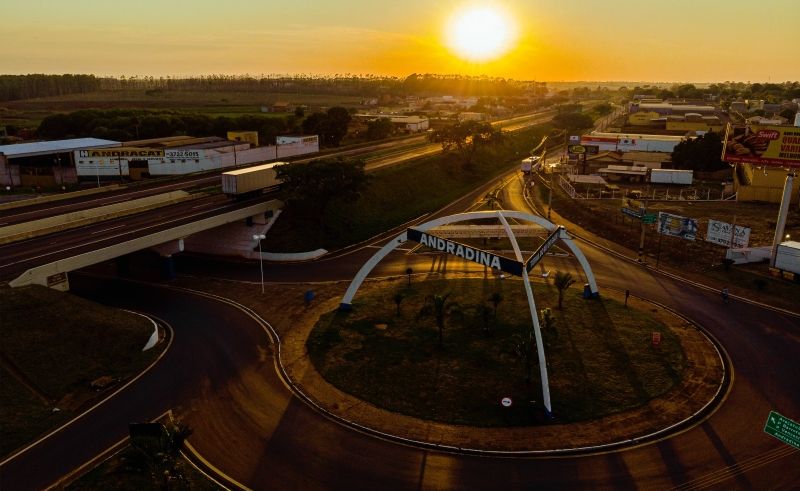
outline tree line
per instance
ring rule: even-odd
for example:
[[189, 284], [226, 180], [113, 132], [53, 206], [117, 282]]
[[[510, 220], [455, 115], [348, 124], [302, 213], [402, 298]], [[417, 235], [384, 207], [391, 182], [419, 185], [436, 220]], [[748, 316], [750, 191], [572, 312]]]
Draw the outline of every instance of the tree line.
[[317, 94], [371, 97], [383, 95], [464, 95], [487, 96], [515, 96], [531, 90], [535, 83], [494, 77], [476, 76], [424, 74], [414, 73], [405, 78], [369, 75], [338, 74], [322, 76], [316, 75], [205, 75], [189, 77], [140, 76], [98, 77], [94, 75], [75, 74], [55, 75], [36, 74], [0, 76], [0, 101], [7, 101], [97, 91], [132, 90], [188, 91], [218, 92], [225, 91]]
[[101, 79], [92, 75], [72, 74], [56, 75], [34, 74], [26, 75], [0, 75], [0, 101], [9, 101], [69, 94], [91, 92], [101, 90]]
[[258, 131], [261, 144], [274, 144], [277, 135], [298, 134], [302, 130], [295, 115], [288, 115], [283, 118], [279, 118], [256, 115], [245, 115], [237, 117], [212, 117], [205, 115], [158, 111], [116, 109], [111, 110], [90, 109], [77, 111], [71, 113], [50, 115], [43, 120], [36, 133], [39, 137], [47, 139], [57, 139], [87, 137], [101, 138], [122, 141], [184, 135], [226, 137], [228, 131]]

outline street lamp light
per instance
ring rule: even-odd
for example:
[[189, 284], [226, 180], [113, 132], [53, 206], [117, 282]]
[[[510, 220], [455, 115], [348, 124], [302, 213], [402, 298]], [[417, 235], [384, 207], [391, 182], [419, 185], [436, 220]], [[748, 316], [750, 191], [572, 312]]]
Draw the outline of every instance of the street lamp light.
[[252, 236], [254, 240], [258, 240], [259, 254], [260, 265], [261, 281], [261, 288], [262, 294], [265, 293], [264, 284], [263, 260], [261, 249], [261, 240], [265, 239], [265, 234], [256, 234]]

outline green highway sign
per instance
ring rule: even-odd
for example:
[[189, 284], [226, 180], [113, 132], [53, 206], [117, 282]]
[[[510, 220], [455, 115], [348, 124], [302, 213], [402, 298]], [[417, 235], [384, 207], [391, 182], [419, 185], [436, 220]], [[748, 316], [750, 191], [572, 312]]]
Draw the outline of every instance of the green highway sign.
[[657, 216], [658, 215], [652, 214], [645, 214], [642, 218], [642, 222], [646, 224], [653, 224], [656, 222]]
[[794, 447], [800, 449], [800, 424], [790, 419], [785, 417], [772, 410], [769, 415], [764, 428], [764, 432], [771, 435], [777, 439]]

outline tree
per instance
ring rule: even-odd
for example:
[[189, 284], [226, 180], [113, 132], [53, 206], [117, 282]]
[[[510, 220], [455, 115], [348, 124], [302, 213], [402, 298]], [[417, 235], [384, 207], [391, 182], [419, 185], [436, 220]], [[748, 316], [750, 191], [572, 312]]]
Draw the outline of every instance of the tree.
[[562, 308], [563, 295], [564, 291], [572, 285], [575, 281], [572, 277], [570, 273], [564, 273], [560, 271], [557, 271], [554, 276], [554, 285], [558, 290], [559, 295], [558, 302], [558, 309], [561, 310]]
[[326, 209], [333, 201], [350, 202], [357, 200], [367, 185], [369, 177], [364, 172], [365, 163], [361, 161], [338, 160], [318, 160], [307, 163], [293, 163], [277, 167], [277, 176], [289, 196], [289, 203], [295, 203], [305, 212], [313, 215], [319, 224], [324, 226], [324, 217]]
[[306, 117], [301, 124], [302, 128], [303, 134], [307, 135], [311, 135], [315, 134], [319, 136], [319, 140], [323, 145], [327, 144], [327, 137], [329, 125], [329, 121], [327, 116], [325, 113], [315, 112]]
[[333, 146], [339, 146], [341, 141], [347, 133], [349, 123], [351, 122], [352, 118], [348, 110], [344, 107], [336, 106], [327, 110], [328, 122], [328, 133], [327, 135], [328, 143]]
[[402, 302], [405, 297], [404, 297], [403, 293], [399, 292], [397, 292], [393, 297], [393, 301], [395, 302], [396, 306], [396, 314], [399, 318], [400, 314], [400, 307]]
[[593, 127], [594, 121], [590, 115], [576, 112], [565, 113], [557, 114], [553, 119], [553, 125], [558, 128], [564, 129], [568, 131], [572, 132]]
[[337, 106], [329, 108], [326, 113], [316, 112], [308, 116], [302, 123], [303, 134], [317, 134], [324, 145], [337, 147], [348, 131], [348, 126], [352, 118], [348, 110], [343, 107]]
[[532, 365], [533, 349], [534, 343], [530, 333], [526, 335], [515, 335], [513, 339], [513, 343], [514, 354], [517, 358], [522, 360], [525, 368], [525, 380], [526, 384], [530, 383], [532, 375]]
[[394, 129], [393, 123], [392, 123], [390, 118], [382, 117], [368, 122], [367, 127], [367, 140], [378, 140], [388, 138], [393, 133]]
[[485, 122], [467, 121], [454, 124], [429, 133], [429, 140], [441, 144], [444, 152], [454, 150], [461, 156], [462, 164], [467, 167], [471, 165], [474, 154], [479, 147], [500, 144], [503, 140], [502, 130], [494, 128], [491, 124]]
[[501, 292], [493, 292], [489, 298], [489, 301], [492, 303], [493, 307], [493, 312], [495, 319], [497, 315], [497, 309], [499, 305], [503, 300], [503, 296]]
[[676, 168], [712, 172], [726, 168], [728, 165], [721, 161], [722, 148], [723, 144], [720, 135], [714, 132], [709, 132], [704, 135], [678, 143], [672, 153], [672, 161]]
[[432, 313], [434, 316], [435, 322], [438, 329], [439, 348], [443, 348], [443, 332], [445, 327], [446, 317], [452, 312], [458, 308], [458, 304], [447, 301], [450, 296], [450, 292], [444, 295], [431, 295], [426, 298], [426, 305], [423, 309], [423, 313]]
[[608, 103], [602, 103], [595, 106], [594, 110], [598, 115], [603, 116], [609, 114], [613, 111], [613, 107]]

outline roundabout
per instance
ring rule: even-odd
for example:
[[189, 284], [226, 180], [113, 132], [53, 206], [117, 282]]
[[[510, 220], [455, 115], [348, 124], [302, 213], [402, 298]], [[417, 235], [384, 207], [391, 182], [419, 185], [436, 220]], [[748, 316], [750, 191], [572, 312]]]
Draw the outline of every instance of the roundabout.
[[[555, 419], [546, 418], [536, 378], [525, 384], [524, 363], [509, 352], [516, 338], [506, 325], [489, 334], [463, 313], [456, 316], [465, 326], [462, 330], [454, 324], [445, 328], [443, 349], [436, 346], [436, 330], [430, 320], [413, 312], [410, 293], [405, 301], [408, 322], [415, 325], [427, 347], [413, 344], [404, 334], [399, 345], [381, 341], [400, 329], [392, 296], [397, 291], [409, 291], [406, 279], [370, 281], [362, 286], [362, 301], [357, 314], [336, 312], [335, 297], [318, 305], [284, 338], [282, 351], [288, 376], [314, 403], [344, 423], [381, 435], [390, 435], [408, 444], [466, 453], [534, 455], [589, 453], [656, 440], [700, 423], [711, 414], [727, 392], [730, 368], [721, 349], [695, 325], [665, 308], [633, 297], [624, 308], [624, 294], [608, 289], [602, 300], [582, 300], [575, 291], [566, 293], [565, 312], [555, 310], [547, 284], [533, 283], [538, 297], [557, 314], [556, 326], [544, 327]], [[474, 313], [464, 293], [488, 285], [479, 295], [514, 282], [470, 274], [455, 274], [443, 279], [414, 279], [420, 294], [449, 288], [453, 298], [462, 299], [461, 309]], [[585, 303], [590, 316], [606, 311], [612, 323], [593, 345], [577, 348], [573, 342], [588, 335], [580, 328], [557, 324], [566, 321], [567, 308], [577, 309]], [[516, 307], [512, 298], [506, 297], [499, 307], [498, 321]], [[652, 328], [663, 335], [660, 346], [651, 345]], [[502, 361], [475, 355], [476, 351], [494, 351]], [[626, 325], [623, 315], [636, 320]]]

